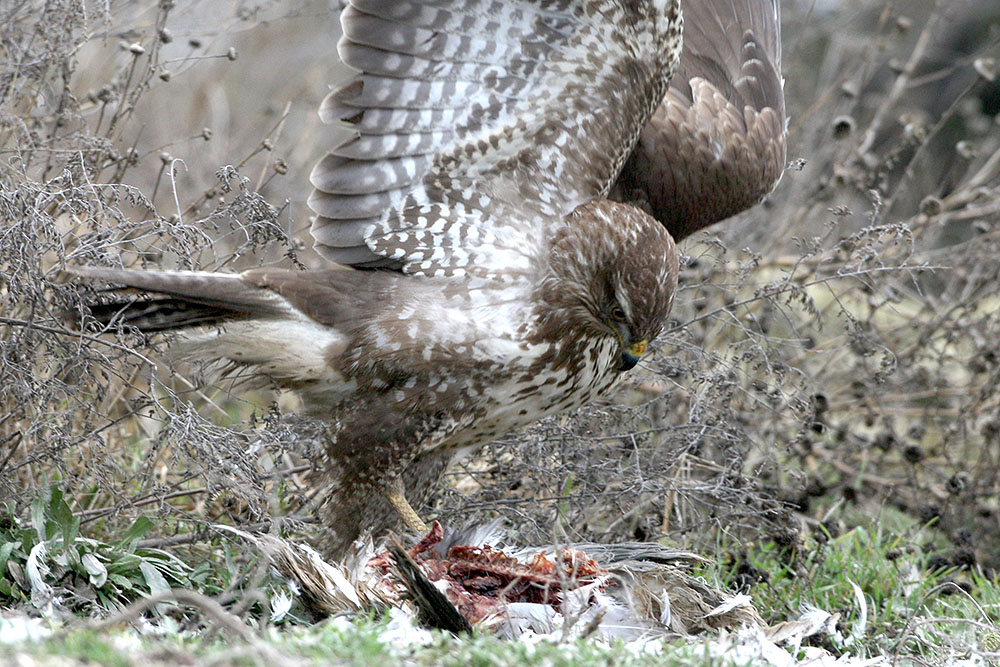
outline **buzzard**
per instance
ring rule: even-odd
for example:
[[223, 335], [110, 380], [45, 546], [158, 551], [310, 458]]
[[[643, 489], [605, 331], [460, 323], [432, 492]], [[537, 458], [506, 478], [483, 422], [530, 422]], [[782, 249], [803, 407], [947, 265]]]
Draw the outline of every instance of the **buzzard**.
[[[775, 183], [785, 154], [776, 0], [702, 0], [688, 11], [690, 40], [682, 58], [680, 0], [351, 0], [341, 14], [340, 57], [358, 74], [329, 95], [320, 109], [324, 120], [346, 126], [353, 134], [324, 157], [312, 172], [315, 247], [338, 267], [310, 272], [265, 268], [234, 274], [77, 268], [78, 274], [140, 291], [145, 297], [93, 307], [98, 320], [119, 320], [148, 332], [183, 328], [186, 349], [210, 359], [248, 366], [301, 395], [305, 411], [330, 423], [323, 470], [332, 489], [320, 514], [324, 527], [320, 545], [329, 556], [341, 556], [363, 529], [384, 530], [400, 519], [417, 531], [425, 528], [409, 503], [421, 504], [451, 459], [512, 430], [552, 414], [575, 409], [612, 388], [639, 360], [665, 323], [677, 287], [678, 259], [674, 239], [758, 201]], [[686, 79], [666, 90], [679, 62]]]

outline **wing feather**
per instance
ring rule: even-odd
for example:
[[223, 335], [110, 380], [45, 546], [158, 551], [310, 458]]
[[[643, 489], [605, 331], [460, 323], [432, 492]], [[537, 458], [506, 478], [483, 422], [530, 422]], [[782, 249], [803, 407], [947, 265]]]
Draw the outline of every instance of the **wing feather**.
[[780, 17], [777, 0], [704, 0], [686, 5], [684, 46], [677, 74], [663, 101], [644, 130], [613, 191], [613, 199], [643, 204], [679, 239], [758, 203], [775, 186], [785, 167], [785, 112], [781, 73]]
[[310, 177], [311, 182], [323, 193], [336, 195], [349, 194], [362, 194], [372, 192], [384, 192], [414, 184], [418, 174], [426, 172], [430, 165], [430, 159], [426, 156], [408, 156], [383, 160], [376, 166], [352, 160], [342, 156], [328, 155], [317, 164]]
[[474, 275], [494, 280], [530, 268], [532, 258], [541, 252], [546, 225], [557, 224], [578, 205], [606, 193], [650, 113], [662, 97], [679, 52], [680, 18], [676, 0], [351, 0], [341, 17], [345, 35], [338, 47], [343, 62], [359, 72], [327, 97], [321, 108], [322, 119], [349, 127], [353, 135], [334, 148], [313, 170], [310, 205], [317, 214], [311, 230], [320, 253], [333, 261], [355, 265], [381, 265], [423, 275]]

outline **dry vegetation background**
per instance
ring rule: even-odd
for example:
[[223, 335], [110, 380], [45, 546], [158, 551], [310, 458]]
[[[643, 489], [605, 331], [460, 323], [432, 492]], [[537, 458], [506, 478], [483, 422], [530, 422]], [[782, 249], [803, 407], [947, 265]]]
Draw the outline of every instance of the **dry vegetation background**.
[[[454, 470], [430, 511], [453, 523], [501, 515], [517, 541], [655, 539], [664, 535], [710, 553], [720, 541], [772, 539], [794, 548], [803, 529], [825, 535], [896, 509], [939, 527], [941, 564], [1000, 566], [1000, 135], [997, 66], [1000, 9], [975, 1], [932, 2], [784, 2], [784, 68], [790, 116], [789, 171], [764, 206], [682, 244], [687, 260], [671, 331], [613, 401], [512, 434]], [[65, 323], [95, 292], [59, 279], [66, 262], [234, 271], [262, 264], [316, 266], [308, 238], [307, 173], [335, 138], [314, 113], [323, 96], [344, 74], [336, 60], [337, 19], [328, 2], [106, 2], [0, 0], [0, 528], [28, 515], [30, 503], [58, 485], [87, 534], [112, 539], [143, 513], [156, 524], [144, 543], [171, 547], [189, 558], [218, 556], [216, 523], [267, 530], [309, 535], [308, 454], [318, 446], [309, 424], [294, 418], [294, 400], [264, 391], [247, 395], [208, 383], [199, 370], [162, 353], [163, 343], [128, 331], [76, 332]]]

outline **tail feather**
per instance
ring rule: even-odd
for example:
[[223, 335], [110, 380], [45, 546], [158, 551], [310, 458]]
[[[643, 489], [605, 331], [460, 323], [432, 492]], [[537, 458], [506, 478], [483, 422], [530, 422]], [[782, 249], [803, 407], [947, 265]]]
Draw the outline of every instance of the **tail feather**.
[[137, 290], [141, 295], [88, 306], [91, 316], [101, 324], [120, 322], [150, 333], [175, 329], [214, 325], [228, 321], [271, 316], [288, 316], [291, 312], [287, 301], [270, 290], [248, 284], [237, 274], [132, 270], [100, 267], [75, 266], [67, 269], [68, 273], [89, 279], [101, 280], [120, 286], [110, 290], [117, 293], [127, 290]]
[[179, 298], [136, 298], [88, 305], [89, 315], [101, 325], [106, 326], [116, 323], [133, 327], [147, 333], [153, 333], [193, 327], [220, 325], [225, 322], [248, 317], [245, 313], [196, 303]]
[[334, 325], [357, 307], [358, 297], [350, 294], [357, 278], [350, 272], [312, 272], [308, 281], [295, 272], [258, 270], [240, 274], [128, 270], [97, 267], [71, 267], [67, 273], [87, 279], [104, 281], [114, 286], [108, 290], [117, 296], [110, 301], [88, 305], [89, 314], [102, 325], [118, 323], [134, 326], [146, 334], [179, 329], [183, 335], [172, 343], [172, 351], [181, 357], [214, 363], [222, 374], [237, 368], [250, 368], [256, 378], [268, 377], [287, 389], [300, 391], [307, 411], [321, 411], [352, 389], [328, 360], [337, 357], [350, 341]]

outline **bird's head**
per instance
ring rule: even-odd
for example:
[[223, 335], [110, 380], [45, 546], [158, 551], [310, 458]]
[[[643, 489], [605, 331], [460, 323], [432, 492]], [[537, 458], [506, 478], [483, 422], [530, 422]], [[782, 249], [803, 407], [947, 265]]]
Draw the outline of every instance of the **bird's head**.
[[619, 342], [621, 354], [618, 370], [628, 370], [636, 365], [650, 343], [661, 331], [672, 306], [678, 275], [678, 259], [674, 242], [660, 223], [636, 208], [600, 199], [579, 207], [569, 216], [551, 243], [546, 277], [540, 286], [541, 300], [539, 333], [551, 339], [612, 337]]

